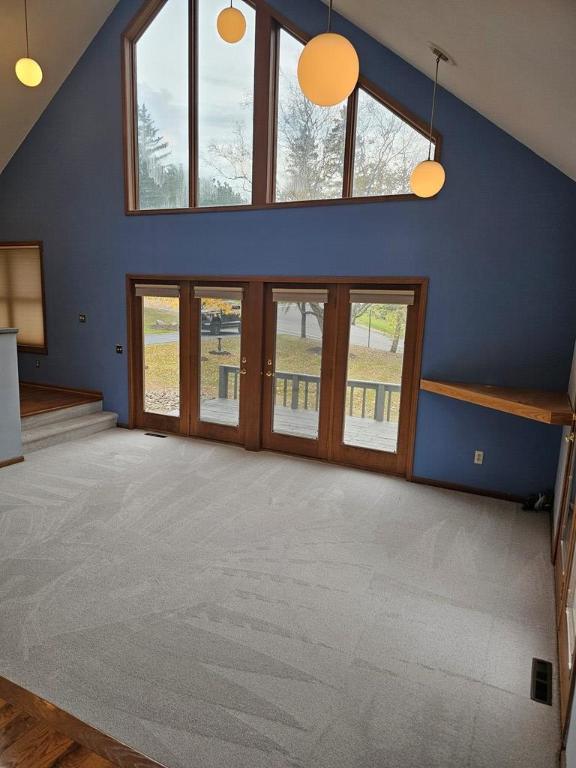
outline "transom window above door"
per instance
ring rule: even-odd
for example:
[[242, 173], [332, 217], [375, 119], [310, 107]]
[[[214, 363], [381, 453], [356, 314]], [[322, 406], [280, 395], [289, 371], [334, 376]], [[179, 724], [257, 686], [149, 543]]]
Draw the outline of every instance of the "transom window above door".
[[[263, 0], [235, 0], [246, 20], [246, 33], [239, 43], [231, 45], [219, 38], [215, 22], [223, 6], [222, 0], [149, 0], [130, 24], [123, 37], [126, 158], [126, 213], [239, 209], [413, 198], [409, 186], [410, 171], [428, 155], [428, 129], [425, 121], [415, 117], [361, 75], [358, 85], [347, 100], [330, 108], [313, 105], [300, 90], [297, 78], [298, 59], [308, 36], [279, 15]], [[438, 160], [440, 136], [433, 132], [434, 158]]]

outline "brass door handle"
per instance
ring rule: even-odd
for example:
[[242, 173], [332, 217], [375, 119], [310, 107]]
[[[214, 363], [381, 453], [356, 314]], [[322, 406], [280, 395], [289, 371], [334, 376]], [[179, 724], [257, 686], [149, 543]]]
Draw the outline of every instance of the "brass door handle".
[[242, 368], [240, 371], [241, 376], [242, 375], [246, 375], [247, 372], [246, 369]]
[[273, 376], [273, 372], [271, 371], [266, 371], [266, 374], [264, 374], [268, 377], [272, 377]]

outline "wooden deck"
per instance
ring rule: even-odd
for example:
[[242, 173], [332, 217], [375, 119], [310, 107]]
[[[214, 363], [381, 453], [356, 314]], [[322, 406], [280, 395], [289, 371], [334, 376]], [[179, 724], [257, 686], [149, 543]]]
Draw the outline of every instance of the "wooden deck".
[[[396, 452], [397, 442], [398, 422], [378, 421], [371, 418], [365, 418], [346, 416], [345, 431], [345, 443], [348, 445], [390, 452]], [[282, 406], [276, 404], [274, 416], [274, 431], [281, 434], [295, 435], [311, 439], [317, 438], [318, 420], [318, 411], [298, 409], [297, 410]], [[204, 400], [201, 405], [201, 419], [205, 421], [234, 426], [238, 424], [238, 400], [230, 399]]]
[[102, 400], [102, 393], [84, 391], [27, 383], [20, 383], [20, 409], [21, 417], [29, 416], [98, 401]]

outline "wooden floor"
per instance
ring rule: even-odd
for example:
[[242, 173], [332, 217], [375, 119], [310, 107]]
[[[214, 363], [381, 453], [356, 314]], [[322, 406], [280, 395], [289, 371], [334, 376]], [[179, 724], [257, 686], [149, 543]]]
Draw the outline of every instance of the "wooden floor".
[[18, 708], [0, 699], [0, 768], [113, 768], [113, 764], [85, 748]]
[[29, 416], [101, 400], [101, 393], [95, 393], [24, 383], [20, 383], [20, 409], [21, 417]]

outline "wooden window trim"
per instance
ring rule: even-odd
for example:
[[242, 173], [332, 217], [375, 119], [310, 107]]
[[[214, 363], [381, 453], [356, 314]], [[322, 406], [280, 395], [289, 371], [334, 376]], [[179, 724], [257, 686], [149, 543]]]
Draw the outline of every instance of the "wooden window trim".
[[[148, 0], [123, 32], [121, 40], [125, 209], [125, 215], [160, 215], [228, 212], [284, 208], [378, 203], [394, 201], [422, 200], [412, 193], [352, 197], [352, 191], [356, 116], [359, 89], [364, 90], [386, 108], [427, 138], [429, 134], [428, 123], [409, 111], [377, 85], [361, 74], [356, 88], [348, 100], [343, 175], [343, 196], [339, 198], [280, 202], [274, 200], [276, 149], [278, 75], [278, 45], [280, 29], [284, 29], [305, 45], [311, 37], [264, 0], [244, 0], [256, 10], [254, 77], [253, 151], [252, 202], [241, 205], [197, 207], [197, 200], [197, 54], [197, 0], [189, 0], [189, 96], [188, 111], [189, 133], [189, 208], [138, 209], [138, 190], [136, 62], [136, 44], [168, 0]], [[435, 160], [440, 160], [442, 138], [435, 128], [432, 133]]]
[[45, 286], [43, 252], [43, 241], [6, 241], [0, 243], [0, 249], [7, 248], [14, 248], [30, 246], [38, 247], [39, 253], [40, 267], [41, 289], [42, 313], [43, 322], [44, 340], [44, 345], [37, 345], [17, 344], [17, 351], [20, 353], [26, 353], [48, 355], [46, 313]]
[[569, 551], [569, 562], [564, 579], [558, 579], [558, 560], [555, 567], [556, 585], [556, 625], [559, 672], [558, 676], [560, 692], [560, 722], [563, 747], [565, 746], [570, 722], [570, 718], [574, 700], [574, 691], [576, 684], [576, 652], [573, 652], [571, 671], [568, 667], [569, 660], [568, 655], [567, 622], [566, 612], [568, 592], [568, 588], [572, 575], [572, 571], [576, 566], [574, 559], [576, 527], [573, 522], [570, 538]]
[[[236, 275], [144, 274], [130, 273], [126, 275], [129, 418], [129, 428], [150, 428], [187, 434], [192, 424], [192, 413], [181, 411], [180, 418], [147, 415], [145, 424], [139, 417], [142, 411], [142, 391], [140, 386], [142, 363], [142, 310], [141, 299], [135, 296], [134, 284], [180, 284], [181, 296], [194, 285], [245, 285], [250, 294], [252, 309], [243, 319], [243, 327], [247, 333], [245, 353], [250, 361], [264, 360], [264, 322], [265, 288], [269, 285], [327, 285], [338, 291], [339, 287], [351, 284], [367, 286], [377, 284], [400, 289], [410, 286], [417, 292], [417, 313], [414, 319], [415, 326], [411, 377], [406, 376], [403, 382], [406, 387], [406, 406], [404, 468], [401, 472], [393, 472], [388, 468], [369, 466], [363, 467], [373, 471], [400, 474], [410, 481], [416, 481], [413, 471], [417, 415], [428, 285], [428, 278], [415, 276], [392, 276]], [[256, 395], [244, 402], [246, 431], [240, 443], [248, 450], [258, 451], [264, 447], [262, 424], [262, 381], [258, 366], [252, 364], [245, 382]], [[181, 303], [181, 347], [189, 352], [181, 370], [181, 388], [190, 387], [191, 371], [199, 364], [195, 358], [198, 351], [192, 340], [198, 336], [198, 330], [191, 327], [191, 316], [184, 311]], [[344, 458], [321, 459], [347, 466], [359, 466], [357, 461], [348, 461]], [[217, 437], [212, 429], [210, 439], [227, 439], [223, 436]], [[196, 437], [205, 439], [207, 435], [197, 434]]]
[[[559, 543], [568, 513], [568, 509], [571, 503], [570, 482], [569, 476], [574, 459], [574, 448], [571, 444], [566, 461], [567, 466], [562, 491], [562, 502], [557, 534], [553, 541], [552, 559], [554, 563], [554, 574], [556, 605], [556, 625], [559, 668], [558, 681], [559, 679], [562, 746], [565, 747], [574, 699], [574, 690], [576, 686], [576, 651], [572, 659], [572, 669], [568, 670], [567, 625], [566, 612], [569, 586], [576, 564], [576, 519], [573, 517], [568, 537], [568, 553], [566, 570], [562, 573], [562, 559], [559, 555]], [[572, 431], [576, 430], [576, 420], [572, 426]]]

